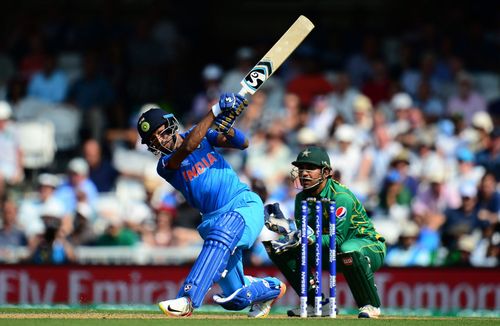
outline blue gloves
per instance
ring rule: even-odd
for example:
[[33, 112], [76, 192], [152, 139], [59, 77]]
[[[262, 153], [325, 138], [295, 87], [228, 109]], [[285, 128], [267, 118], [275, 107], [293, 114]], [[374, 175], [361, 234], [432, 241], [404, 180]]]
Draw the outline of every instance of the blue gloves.
[[218, 104], [211, 108], [215, 117], [216, 117], [214, 123], [216, 126], [217, 131], [227, 134], [231, 128], [234, 124], [236, 119], [243, 111], [248, 105], [248, 101], [242, 96], [238, 94], [234, 93], [224, 93], [220, 96]]
[[248, 106], [248, 101], [242, 96], [238, 94], [234, 93], [223, 93], [219, 99], [219, 105], [221, 112], [226, 113], [231, 113], [236, 116], [239, 116], [244, 109]]
[[214, 123], [216, 127], [216, 130], [225, 134], [227, 134], [236, 121], [236, 117], [234, 114], [230, 113], [229, 114], [224, 112], [220, 114], [215, 118]]

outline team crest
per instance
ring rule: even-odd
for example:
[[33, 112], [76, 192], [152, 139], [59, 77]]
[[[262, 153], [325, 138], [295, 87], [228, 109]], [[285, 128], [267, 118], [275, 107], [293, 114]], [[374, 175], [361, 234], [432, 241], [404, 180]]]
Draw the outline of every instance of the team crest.
[[242, 86], [246, 86], [251, 94], [255, 93], [258, 89], [268, 78], [273, 72], [272, 67], [272, 62], [263, 60], [258, 63], [246, 76], [242, 82], [241, 81]]
[[145, 132], [149, 131], [150, 127], [150, 125], [147, 121], [143, 121], [145, 122], [142, 122], [140, 126], [142, 131]]
[[345, 207], [341, 206], [337, 208], [335, 214], [337, 219], [342, 219], [346, 217], [347, 213], [347, 209]]

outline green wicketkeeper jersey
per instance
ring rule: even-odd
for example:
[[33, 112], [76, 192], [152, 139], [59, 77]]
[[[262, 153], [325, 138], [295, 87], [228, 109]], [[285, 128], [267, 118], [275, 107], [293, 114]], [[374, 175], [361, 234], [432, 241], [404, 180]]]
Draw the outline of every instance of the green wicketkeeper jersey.
[[[344, 185], [332, 179], [328, 179], [325, 187], [318, 196], [315, 197], [316, 200], [327, 199], [336, 202], [336, 208], [335, 212], [336, 218], [336, 244], [338, 248], [347, 240], [357, 238], [369, 238], [375, 240], [383, 240], [381, 235], [377, 233], [363, 206], [353, 193]], [[328, 246], [329, 242], [329, 208], [327, 204], [323, 203], [323, 227], [322, 246]], [[301, 226], [301, 201], [313, 197], [303, 191], [298, 193], [295, 199], [295, 220], [299, 230]], [[308, 225], [315, 230], [315, 202], [308, 202]]]

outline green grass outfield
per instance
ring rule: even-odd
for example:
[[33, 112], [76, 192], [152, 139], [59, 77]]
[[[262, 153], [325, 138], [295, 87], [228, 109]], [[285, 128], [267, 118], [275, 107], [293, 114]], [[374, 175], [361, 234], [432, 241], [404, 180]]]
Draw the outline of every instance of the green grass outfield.
[[306, 319], [286, 317], [286, 313], [279, 312], [272, 314], [265, 319], [248, 319], [245, 313], [232, 313], [221, 311], [201, 311], [188, 318], [168, 318], [158, 311], [154, 310], [142, 310], [94, 308], [49, 307], [45, 308], [15, 307], [0, 307], [0, 325], [4, 326], [61, 325], [97, 325], [143, 326], [156, 325], [184, 325], [188, 326], [195, 325], [228, 326], [251, 325], [282, 326], [305, 325], [330, 325], [334, 323], [340, 325], [358, 325], [365, 323], [380, 325], [402, 326], [425, 325], [451, 325], [455, 326], [464, 325], [500, 325], [500, 317], [488, 317], [418, 316], [386, 315], [376, 320], [358, 320], [355, 314], [341, 315], [334, 320], [327, 318], [310, 318]]

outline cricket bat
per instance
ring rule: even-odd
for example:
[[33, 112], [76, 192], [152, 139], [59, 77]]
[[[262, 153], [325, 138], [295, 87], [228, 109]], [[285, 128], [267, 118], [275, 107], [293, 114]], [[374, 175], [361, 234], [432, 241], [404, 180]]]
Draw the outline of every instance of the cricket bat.
[[[282, 64], [314, 28], [314, 24], [306, 17], [301, 15], [289, 28], [255, 66], [250, 70], [240, 83], [242, 87], [238, 94], [244, 96], [247, 94], [253, 95]], [[218, 107], [220, 105], [215, 103], [214, 107]]]

